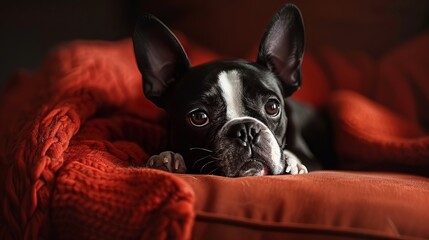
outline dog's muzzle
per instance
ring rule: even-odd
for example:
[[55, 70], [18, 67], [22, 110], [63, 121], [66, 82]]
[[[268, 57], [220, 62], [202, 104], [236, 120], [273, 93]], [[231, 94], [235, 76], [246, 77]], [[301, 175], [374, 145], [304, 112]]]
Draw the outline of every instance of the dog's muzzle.
[[220, 158], [223, 159], [221, 164], [226, 175], [231, 177], [238, 176], [259, 176], [273, 174], [278, 174], [285, 168], [281, 161], [281, 149], [274, 135], [266, 125], [257, 119], [249, 117], [244, 117], [231, 120], [224, 125], [219, 134], [220, 134]]

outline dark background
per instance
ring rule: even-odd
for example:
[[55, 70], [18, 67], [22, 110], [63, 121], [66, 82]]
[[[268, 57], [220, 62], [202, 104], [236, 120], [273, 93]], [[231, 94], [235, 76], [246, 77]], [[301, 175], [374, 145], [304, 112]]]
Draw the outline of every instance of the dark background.
[[[146, 11], [155, 14], [173, 28], [184, 32], [189, 38], [198, 43], [229, 57], [242, 57], [256, 47], [265, 28], [271, 17], [286, 1], [251, 0], [247, 1], [231, 0], [207, 1], [193, 0], [173, 1], [153, 0], [141, 1], [133, 0], [123, 1], [105, 0], [23, 1], [1, 1], [0, 6], [0, 87], [4, 86], [6, 81], [14, 71], [20, 68], [31, 70], [37, 69], [47, 52], [60, 43], [77, 39], [117, 40], [130, 36], [136, 18]], [[296, 3], [302, 11], [306, 27], [307, 49], [315, 49], [325, 46], [332, 46], [345, 51], [364, 51], [377, 58], [396, 46], [429, 29], [429, 0], [351, 0], [347, 1], [335, 0], [316, 1], [312, 0], [297, 0], [292, 2]]]

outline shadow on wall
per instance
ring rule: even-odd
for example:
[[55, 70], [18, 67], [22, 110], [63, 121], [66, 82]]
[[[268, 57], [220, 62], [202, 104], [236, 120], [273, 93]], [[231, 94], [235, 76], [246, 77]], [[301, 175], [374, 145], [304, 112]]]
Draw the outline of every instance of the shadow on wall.
[[[18, 68], [35, 69], [49, 50], [59, 43], [76, 39], [91, 39], [114, 40], [130, 36], [136, 17], [147, 12], [153, 13], [174, 28], [180, 30], [195, 41], [226, 56], [235, 57], [245, 57], [259, 42], [266, 25], [274, 13], [286, 2], [281, 0], [266, 1], [248, 0], [244, 5], [242, 1], [234, 0], [204, 1], [194, 0], [170, 1], [165, 0], [91, 1], [53, 1], [44, 0], [40, 1], [10, 1], [0, 4], [0, 51], [1, 55], [0, 76], [0, 87], [4, 85], [5, 80]], [[394, 46], [429, 28], [429, 1], [425, 0], [371, 0], [351, 1], [329, 0], [316, 2], [312, 0], [296, 0], [290, 1], [299, 6], [303, 14], [306, 27], [307, 49], [313, 49], [328, 45], [344, 50], [364, 50], [377, 57]]]
[[246, 53], [259, 42], [266, 25], [270, 20], [274, 13], [287, 2], [295, 3], [301, 9], [306, 29], [307, 45], [310, 49], [326, 45], [331, 45], [344, 50], [364, 50], [374, 55], [378, 56], [399, 43], [422, 31], [429, 29], [429, 0], [380, 0], [376, 1], [368, 0], [351, 0], [347, 1], [335, 0], [316, 1], [308, 0], [293, 0], [289, 1], [279, 0], [264, 1], [256, 0], [248, 0], [244, 5], [242, 1], [234, 0], [221, 0], [214, 2], [191, 0], [185, 0], [178, 3], [161, 4], [157, 1], [148, 1], [142, 8], [150, 8], [162, 19], [166, 19], [169, 24], [191, 36], [197, 41], [226, 55], [239, 56]]
[[0, 68], [0, 87], [4, 86], [6, 79], [10, 77], [16, 69], [27, 69], [34, 70], [41, 62], [49, 50], [62, 42], [78, 39], [94, 39], [113, 40], [123, 38], [129, 35], [136, 15], [134, 12], [136, 8], [132, 5], [136, 1], [105, 1], [101, 0], [87, 1], [80, 0], [72, 1], [53, 1], [44, 0], [40, 1], [3, 1], [0, 4], [0, 58], [1, 63]]

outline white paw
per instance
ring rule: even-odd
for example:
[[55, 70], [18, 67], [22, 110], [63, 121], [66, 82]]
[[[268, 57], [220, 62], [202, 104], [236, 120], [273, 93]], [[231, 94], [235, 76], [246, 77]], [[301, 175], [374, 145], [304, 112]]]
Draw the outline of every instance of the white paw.
[[284, 149], [283, 154], [284, 154], [287, 166], [286, 167], [285, 173], [289, 173], [293, 175], [298, 174], [303, 174], [308, 173], [308, 171], [306, 167], [301, 162], [296, 155], [295, 156], [292, 152], [285, 150]]
[[179, 153], [175, 153], [170, 151], [164, 151], [158, 155], [154, 155], [149, 158], [146, 164], [146, 167], [150, 168], [157, 169], [173, 173], [186, 173], [186, 166], [183, 157]]

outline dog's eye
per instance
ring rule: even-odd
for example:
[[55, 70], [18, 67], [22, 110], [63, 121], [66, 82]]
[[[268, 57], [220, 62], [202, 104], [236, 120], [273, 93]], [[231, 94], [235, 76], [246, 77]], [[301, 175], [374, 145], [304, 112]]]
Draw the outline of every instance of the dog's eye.
[[272, 117], [278, 116], [280, 112], [280, 104], [278, 100], [274, 99], [270, 99], [265, 105], [265, 109], [266, 113]]
[[202, 110], [198, 109], [193, 111], [189, 114], [189, 119], [191, 123], [195, 126], [200, 127], [207, 125], [209, 122], [209, 120], [208, 115]]

